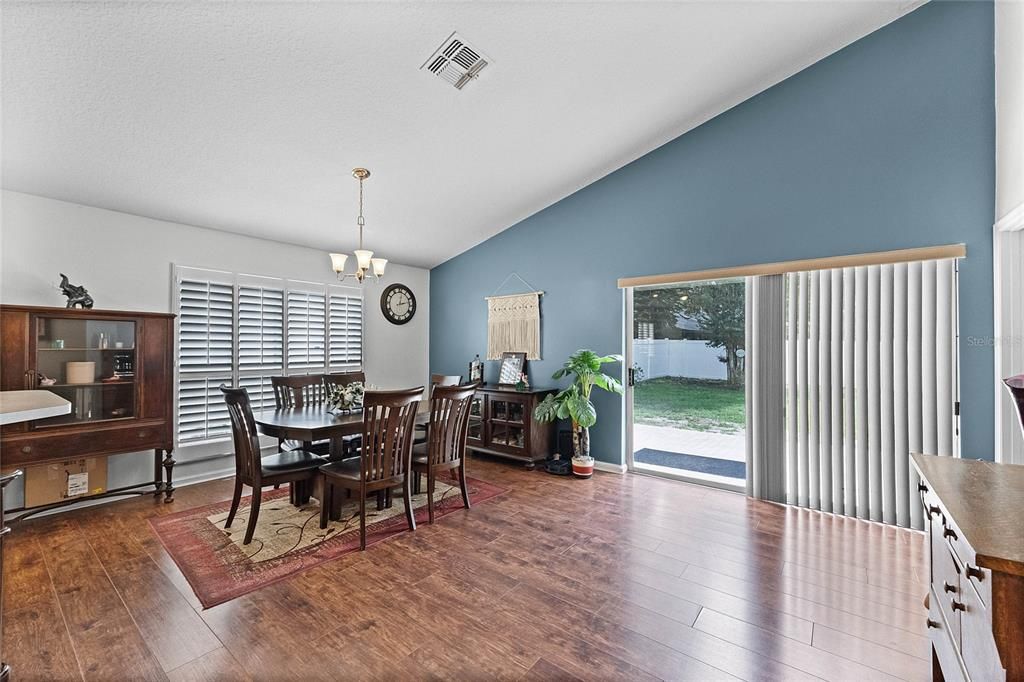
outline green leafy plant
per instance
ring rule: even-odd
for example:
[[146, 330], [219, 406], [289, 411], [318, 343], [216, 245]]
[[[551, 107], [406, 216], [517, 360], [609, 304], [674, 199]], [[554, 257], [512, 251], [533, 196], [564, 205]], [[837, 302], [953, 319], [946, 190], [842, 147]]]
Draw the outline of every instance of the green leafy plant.
[[589, 458], [589, 430], [597, 421], [597, 410], [590, 400], [592, 391], [595, 387], [621, 395], [623, 391], [622, 384], [614, 378], [602, 372], [602, 365], [622, 361], [622, 357], [618, 355], [599, 356], [589, 349], [580, 349], [571, 355], [567, 361], [551, 377], [557, 380], [571, 375], [573, 384], [556, 394], [550, 394], [535, 408], [534, 417], [540, 422], [550, 422], [559, 419], [571, 419], [573, 427], [573, 444], [575, 457]]

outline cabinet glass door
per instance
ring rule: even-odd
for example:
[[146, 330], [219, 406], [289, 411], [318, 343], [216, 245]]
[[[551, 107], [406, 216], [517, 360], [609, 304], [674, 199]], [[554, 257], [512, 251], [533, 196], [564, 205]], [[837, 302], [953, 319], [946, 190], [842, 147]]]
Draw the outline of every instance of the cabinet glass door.
[[484, 396], [474, 396], [471, 403], [470, 410], [467, 439], [468, 441], [480, 443], [484, 438], [483, 406]]
[[35, 338], [35, 361], [28, 377], [28, 387], [47, 389], [70, 401], [72, 405], [70, 414], [34, 422], [34, 428], [44, 428], [76, 423], [128, 419], [136, 417], [136, 324], [132, 321], [115, 321], [37, 316], [33, 318]]
[[522, 401], [496, 399], [492, 397], [489, 404], [489, 412], [491, 434], [490, 443], [513, 448], [521, 448], [525, 446], [524, 430], [526, 405]]

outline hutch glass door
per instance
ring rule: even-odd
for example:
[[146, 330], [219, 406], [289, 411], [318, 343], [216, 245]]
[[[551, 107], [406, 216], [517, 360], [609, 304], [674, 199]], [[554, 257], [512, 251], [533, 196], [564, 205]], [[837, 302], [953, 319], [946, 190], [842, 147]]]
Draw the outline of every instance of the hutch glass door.
[[130, 419], [136, 417], [136, 323], [132, 321], [87, 320], [44, 316], [35, 316], [34, 320], [35, 330], [35, 361], [29, 386], [49, 389], [72, 403], [71, 414], [35, 421], [35, 429], [76, 423]]

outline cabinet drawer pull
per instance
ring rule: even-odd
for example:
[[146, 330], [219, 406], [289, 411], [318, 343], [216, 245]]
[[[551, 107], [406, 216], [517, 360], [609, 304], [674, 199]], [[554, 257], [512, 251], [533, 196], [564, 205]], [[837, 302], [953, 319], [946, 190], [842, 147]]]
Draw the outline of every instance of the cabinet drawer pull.
[[0, 528], [0, 537], [2, 537], [6, 535], [11, 532], [11, 528], [7, 526], [3, 526], [5, 527]]
[[951, 602], [951, 604], [953, 611], [964, 611], [967, 609], [963, 603], [953, 599]]
[[927, 620], [927, 627], [930, 629], [938, 629], [940, 625], [937, 621], [936, 621], [929, 618]]
[[24, 454], [30, 454], [32, 451], [32, 447], [28, 445], [26, 445], [21, 447], [21, 452]]
[[141, 439], [141, 438], [145, 438], [149, 436], [149, 431], [147, 430], [141, 430], [137, 432], [137, 437]]
[[973, 578], [979, 581], [983, 581], [985, 576], [983, 571], [978, 567], [966, 564], [965, 570], [966, 574], [969, 578]]
[[944, 580], [943, 585], [944, 592], [951, 593], [956, 593], [959, 589], [955, 586], [950, 584]]
[[956, 540], [958, 537], [956, 533], [952, 528], [946, 527], [943, 532], [943, 536], [949, 538]]

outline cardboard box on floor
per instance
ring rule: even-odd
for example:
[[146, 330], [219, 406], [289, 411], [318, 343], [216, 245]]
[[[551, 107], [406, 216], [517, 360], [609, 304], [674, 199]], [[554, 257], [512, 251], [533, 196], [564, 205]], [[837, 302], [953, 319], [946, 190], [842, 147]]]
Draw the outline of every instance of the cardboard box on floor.
[[54, 503], [73, 498], [105, 492], [107, 484], [107, 457], [91, 457], [55, 463], [35, 465], [25, 467], [24, 502], [25, 507], [32, 507]]

